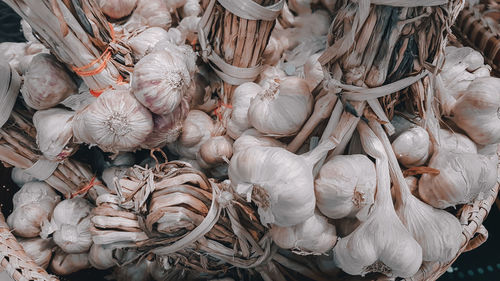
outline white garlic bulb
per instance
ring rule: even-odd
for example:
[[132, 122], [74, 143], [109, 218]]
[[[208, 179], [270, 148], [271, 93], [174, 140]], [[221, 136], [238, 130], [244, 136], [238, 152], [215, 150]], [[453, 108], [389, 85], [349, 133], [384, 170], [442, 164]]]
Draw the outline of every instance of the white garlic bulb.
[[6, 42], [2, 42], [0, 45], [0, 52], [7, 61], [8, 61], [12, 68], [16, 70], [19, 75], [21, 75], [27, 71], [30, 64], [32, 60], [37, 54], [42, 53], [49, 54], [49, 50], [41, 44], [37, 43], [28, 43]]
[[484, 145], [496, 143], [500, 143], [500, 121], [498, 108], [500, 104], [500, 78], [490, 77], [485, 77], [474, 80], [463, 94], [457, 101], [452, 110], [453, 120], [459, 127], [465, 131], [474, 142]]
[[26, 172], [25, 173], [25, 169], [14, 167], [11, 172], [11, 178], [14, 183], [18, 186], [21, 187], [26, 183], [34, 181], [37, 181], [37, 179], [30, 174]]
[[46, 54], [37, 54], [32, 60], [24, 77], [24, 83], [21, 90], [24, 100], [29, 107], [39, 110], [52, 107], [58, 104], [70, 95], [77, 92], [77, 88], [75, 83], [69, 75], [63, 65], [58, 62], [53, 56]]
[[18, 242], [23, 248], [25, 252], [36, 264], [45, 269], [47, 268], [49, 264], [52, 257], [52, 249], [54, 246], [50, 239], [35, 238], [27, 239], [22, 239], [18, 238]]
[[[129, 264], [115, 268], [113, 272], [113, 277], [118, 281], [127, 281], [131, 280], [138, 281], [149, 281], [150, 279], [148, 272], [149, 261], [145, 259], [140, 259], [138, 262]], [[138, 254], [134, 251], [128, 251], [123, 258], [125, 260], [129, 260], [135, 257]]]
[[183, 18], [179, 24], [177, 28], [181, 31], [182, 35], [188, 42], [192, 42], [197, 39], [198, 29], [198, 25], [201, 19], [201, 18], [197, 16], [198, 11], [195, 10], [199, 7], [195, 7], [197, 6], [188, 7], [184, 6], [184, 8], [195, 8], [191, 11], [188, 12], [193, 14], [191, 15]]
[[128, 90], [122, 89], [118, 90], [107, 90], [97, 98], [97, 100], [75, 115], [73, 126], [73, 132], [76, 142], [81, 142], [98, 145], [103, 150], [109, 152], [128, 151], [132, 151], [138, 148], [146, 139], [153, 129], [153, 120], [150, 112], [143, 106], [130, 94]]
[[247, 82], [240, 85], [234, 90], [233, 96], [231, 101], [232, 107], [232, 111], [229, 119], [227, 125], [227, 131], [228, 135], [234, 139], [236, 139], [247, 129], [251, 127], [248, 118], [248, 112], [252, 99], [257, 96], [257, 94], [264, 90], [258, 84], [251, 82]]
[[422, 249], [406, 229], [399, 219], [394, 209], [390, 192], [390, 181], [388, 160], [383, 145], [365, 123], [360, 122], [357, 127], [361, 137], [362, 145], [367, 154], [376, 159], [377, 191], [374, 205], [366, 220], [362, 222], [352, 233], [338, 241], [333, 251], [336, 264], [345, 272], [352, 275], [364, 275], [371, 272], [379, 272], [390, 277], [411, 277], [418, 271], [422, 262]]
[[200, 0], [187, 0], [183, 7], [183, 13], [185, 17], [193, 16], [197, 16], [201, 14], [202, 10], [200, 3]]
[[137, 4], [137, 0], [98, 0], [98, 4], [102, 12], [107, 16], [112, 19], [120, 19], [130, 15], [135, 8]]
[[474, 154], [478, 153], [476, 144], [466, 136], [462, 134], [454, 132], [444, 129], [439, 129], [439, 139], [440, 143], [439, 148], [441, 150], [445, 150], [456, 153], [470, 153]]
[[191, 110], [188, 114], [182, 126], [182, 132], [177, 141], [168, 145], [168, 148], [175, 153], [181, 156], [191, 159], [196, 159], [197, 155], [202, 144], [209, 139], [215, 130], [215, 126], [213, 120], [207, 114], [202, 111], [196, 110]]
[[306, 155], [296, 155], [283, 148], [273, 147], [252, 146], [233, 155], [230, 163], [228, 172], [232, 187], [239, 194], [253, 200], [257, 204], [261, 222], [265, 225], [270, 223], [280, 226], [292, 226], [305, 221], [314, 214], [315, 204], [313, 166], [334, 146], [333, 141], [327, 140]]
[[306, 81], [296, 77], [288, 77], [281, 80], [273, 81], [268, 81], [269, 87], [263, 91], [259, 92], [257, 96], [252, 99], [248, 113], [248, 118], [252, 126], [261, 132], [266, 134], [278, 136], [287, 136], [292, 135], [298, 132], [311, 113], [313, 105], [313, 99]]
[[46, 200], [51, 202], [54, 206], [59, 202], [60, 198], [54, 190], [54, 189], [44, 182], [35, 181], [33, 182], [29, 182], [23, 185], [19, 191], [15, 193], [12, 199], [14, 209], [28, 204], [40, 202]]
[[429, 163], [429, 167], [437, 169], [441, 172], [437, 175], [425, 174], [420, 178], [418, 187], [420, 198], [425, 202], [434, 207], [443, 209], [448, 207], [471, 202], [477, 197], [480, 192], [484, 192], [493, 187], [497, 179], [497, 164], [498, 160], [495, 154], [487, 156], [483, 155], [466, 153], [455, 153], [441, 150], [434, 154]]
[[280, 147], [285, 149], [286, 145], [275, 139], [270, 137], [263, 136], [261, 133], [254, 129], [248, 129], [237, 139], [235, 141], [233, 145], [233, 152], [236, 153], [244, 150], [248, 148], [253, 146], [274, 147]]
[[321, 254], [331, 250], [336, 243], [337, 239], [335, 226], [329, 223], [327, 218], [326, 218], [316, 211], [314, 215], [305, 221], [294, 226], [286, 227], [272, 226], [270, 233], [272, 239], [278, 246], [284, 249], [291, 249], [300, 254]]
[[308, 59], [304, 65], [304, 71], [305, 79], [307, 82], [311, 91], [316, 88], [316, 87], [324, 78], [323, 68], [322, 67], [320, 62], [319, 64], [318, 58], [323, 54], [321, 53], [316, 53], [308, 58]]
[[335, 219], [343, 218], [348, 216], [353, 217], [364, 207], [369, 207], [373, 204], [374, 200], [376, 185], [376, 175], [374, 163], [364, 155], [339, 155], [334, 157], [322, 166], [320, 171], [315, 181], [315, 191], [318, 209], [327, 217]]
[[151, 133], [143, 144], [142, 146], [148, 148], [155, 148], [162, 147], [169, 143], [174, 143], [180, 135], [182, 131], [182, 125], [189, 112], [189, 105], [186, 99], [182, 99], [181, 103], [178, 106], [172, 113], [165, 115], [159, 115], [153, 114], [153, 121], [154, 125]]
[[132, 15], [130, 19], [126, 25], [131, 26], [133, 30], [135, 28], [139, 28], [143, 26], [156, 27], [167, 29], [170, 27], [172, 20], [169, 10], [164, 0], [138, 0], [137, 6]]
[[432, 147], [430, 142], [429, 135], [425, 129], [419, 126], [415, 126], [407, 130], [402, 133], [393, 141], [392, 146], [393, 149], [399, 162], [406, 167], [420, 166], [424, 164], [429, 158]]
[[75, 112], [59, 108], [52, 108], [47, 110], [37, 111], [33, 116], [33, 123], [37, 132], [36, 138], [37, 144], [40, 150], [47, 159], [53, 161], [62, 161], [76, 152], [75, 145], [70, 144], [70, 142], [73, 137], [72, 120]]
[[[197, 54], [194, 52], [192, 47], [188, 45], [184, 44], [180, 44], [178, 45], [173, 42], [169, 40], [163, 40], [158, 42], [152, 52], [161, 52], [165, 51], [170, 53], [172, 56], [176, 56], [183, 59], [188, 71], [189, 71], [191, 77], [195, 77], [194, 76], [198, 69], [196, 62], [197, 58]], [[190, 81], [187, 87], [191, 85]]]
[[55, 254], [50, 265], [50, 268], [53, 273], [59, 275], [68, 275], [79, 271], [85, 269], [90, 268], [91, 266], [88, 259], [88, 253], [72, 254], [68, 254], [63, 252], [59, 250]]
[[135, 58], [138, 60], [142, 59], [142, 58], [153, 50], [155, 45], [160, 41], [164, 40], [168, 40], [169, 36], [168, 32], [164, 29], [159, 27], [151, 27], [146, 29], [142, 32], [135, 36], [134, 36], [128, 40], [128, 45], [132, 50]]
[[67, 253], [74, 254], [88, 252], [92, 244], [90, 229], [91, 224], [89, 216], [93, 207], [86, 199], [80, 198], [76, 198], [64, 200], [58, 204], [54, 210], [51, 223], [56, 227], [53, 237], [54, 241], [61, 249]]
[[233, 154], [233, 141], [227, 136], [216, 136], [211, 138], [205, 142], [200, 146], [200, 151], [199, 151], [201, 159], [208, 165], [215, 165], [219, 164], [224, 163], [230, 159]]
[[112, 245], [107, 245], [93, 244], [90, 249], [88, 256], [89, 262], [92, 266], [97, 269], [102, 270], [108, 269], [118, 264], [116, 260], [113, 253], [115, 249], [114, 249]]
[[138, 100], [153, 113], [160, 114], [167, 114], [172, 112], [180, 103], [191, 81], [189, 72], [182, 56], [175, 52], [171, 52], [165, 50], [154, 52], [143, 57], [135, 66], [131, 84], [133, 93]]

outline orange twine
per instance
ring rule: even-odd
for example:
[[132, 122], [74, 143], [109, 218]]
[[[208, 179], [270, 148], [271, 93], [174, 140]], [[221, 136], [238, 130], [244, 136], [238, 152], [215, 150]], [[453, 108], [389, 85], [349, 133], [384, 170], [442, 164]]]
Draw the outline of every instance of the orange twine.
[[90, 189], [96, 185], [100, 184], [100, 182], [96, 180], [96, 176], [93, 176], [89, 183], [78, 190], [71, 195], [71, 198], [73, 198], [81, 194], [86, 194]]
[[217, 116], [218, 120], [222, 120], [222, 113], [220, 111], [222, 107], [225, 107], [231, 109], [233, 108], [231, 104], [226, 104], [219, 100], [217, 108], [215, 109], [213, 113]]

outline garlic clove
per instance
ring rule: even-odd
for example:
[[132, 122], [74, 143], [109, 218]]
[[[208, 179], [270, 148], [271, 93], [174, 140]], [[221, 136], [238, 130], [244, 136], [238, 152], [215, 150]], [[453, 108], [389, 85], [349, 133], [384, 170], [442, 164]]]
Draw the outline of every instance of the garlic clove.
[[98, 4], [104, 14], [111, 19], [120, 19], [130, 15], [135, 8], [137, 4], [138, 0], [98, 0]]
[[211, 138], [205, 142], [200, 146], [200, 155], [204, 162], [210, 165], [214, 165], [222, 163], [225, 163], [225, 161], [229, 161], [233, 154], [233, 146], [232, 148], [233, 143], [231, 139], [227, 136], [218, 136]]
[[18, 242], [23, 248], [26, 253], [36, 264], [45, 269], [47, 268], [49, 264], [52, 257], [52, 250], [54, 246], [50, 239], [35, 238], [27, 239], [22, 239], [18, 238]]
[[92, 266], [97, 269], [102, 270], [108, 269], [118, 264], [115, 258], [113, 253], [114, 249], [112, 245], [105, 245], [93, 244], [90, 249], [88, 256], [89, 262]]
[[74, 254], [68, 254], [61, 251], [57, 251], [54, 256], [50, 265], [50, 268], [52, 272], [58, 275], [68, 275], [81, 270], [86, 269], [91, 267], [88, 258], [88, 253]]
[[77, 92], [77, 88], [75, 83], [69, 75], [63, 65], [58, 62], [53, 56], [46, 54], [37, 54], [32, 60], [24, 77], [24, 83], [21, 90], [24, 100], [29, 107], [39, 110], [52, 107], [58, 104], [70, 95]]
[[168, 50], [159, 50], [145, 56], [135, 65], [131, 85], [133, 93], [139, 102], [149, 109], [152, 112], [158, 114], [170, 114], [181, 102], [182, 98], [191, 82], [190, 75], [183, 56], [179, 56], [178, 52], [172, 52]]
[[73, 122], [73, 133], [76, 142], [82, 142], [97, 145], [103, 150], [107, 152], [133, 151], [139, 147], [146, 139], [153, 129], [153, 120], [150, 112], [143, 106], [124, 88], [119, 90], [108, 90], [101, 94], [97, 100], [75, 115]]
[[247, 82], [237, 87], [234, 92], [231, 103], [232, 103], [232, 110], [230, 118], [228, 121], [227, 128], [228, 135], [235, 139], [239, 137], [245, 130], [251, 127], [248, 118], [248, 112], [252, 99], [257, 96], [257, 94], [263, 90], [258, 84], [251, 82]]
[[182, 132], [177, 141], [168, 145], [169, 150], [170, 150], [178, 155], [191, 159], [196, 159], [201, 145], [210, 138], [215, 129], [214, 121], [205, 112], [198, 110], [191, 110], [184, 121], [182, 128]]
[[73, 138], [72, 121], [75, 112], [57, 108], [54, 108], [35, 112], [33, 116], [33, 123], [37, 132], [36, 140], [40, 150], [47, 159], [53, 161], [61, 161], [72, 155], [76, 150], [76, 145], [70, 143], [71, 139]]
[[373, 205], [376, 187], [376, 176], [375, 167], [371, 161], [364, 155], [338, 155], [323, 165], [315, 181], [315, 191], [318, 209], [325, 215], [330, 218], [337, 219], [347, 217], [354, 217], [363, 207]]
[[320, 254], [325, 253], [334, 247], [337, 240], [335, 226], [329, 223], [327, 217], [322, 216], [317, 210], [314, 215], [302, 223], [289, 227], [272, 226], [270, 233], [272, 239], [278, 246], [284, 249], [292, 249], [295, 253], [307, 255], [310, 254]]
[[429, 135], [426, 130], [418, 126], [416, 126], [402, 133], [393, 141], [392, 146], [393, 149], [399, 162], [406, 167], [410, 167], [419, 166], [423, 165], [429, 158], [431, 149], [432, 149], [429, 137]]

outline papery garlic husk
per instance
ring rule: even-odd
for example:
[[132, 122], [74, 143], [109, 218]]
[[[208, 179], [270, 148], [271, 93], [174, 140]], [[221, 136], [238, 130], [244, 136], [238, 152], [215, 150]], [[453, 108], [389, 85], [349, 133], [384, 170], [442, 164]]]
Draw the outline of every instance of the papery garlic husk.
[[282, 79], [288, 76], [286, 74], [279, 66], [275, 66], [265, 65], [263, 70], [260, 74], [258, 79], [256, 82], [262, 87], [266, 85], [268, 80], [278, 79]]
[[233, 141], [227, 136], [217, 136], [211, 138], [205, 142], [200, 146], [200, 156], [203, 161], [209, 165], [214, 165], [218, 164], [225, 163], [225, 161], [229, 161], [233, 154], [233, 147], [232, 149]]
[[450, 131], [445, 129], [439, 129], [439, 144], [440, 142], [439, 150], [445, 150], [456, 153], [470, 153], [474, 154], [478, 153], [476, 144], [470, 139], [466, 136], [462, 134]]
[[38, 39], [33, 35], [33, 31], [32, 28], [26, 20], [22, 19], [20, 22], [21, 28], [21, 30], [25, 39], [29, 42], [32, 43], [39, 43]]
[[320, 254], [325, 253], [335, 246], [337, 239], [335, 226], [329, 223], [327, 217], [322, 216], [317, 210], [314, 215], [302, 223], [289, 227], [272, 226], [270, 233], [272, 239], [278, 246], [284, 249], [292, 249], [295, 253], [302, 254]]
[[46, 54], [39, 54], [33, 58], [24, 77], [24, 83], [21, 90], [24, 100], [29, 107], [39, 110], [50, 108], [58, 104], [70, 95], [77, 92], [77, 87], [75, 83], [69, 75], [63, 65], [58, 62], [53, 56]]
[[160, 41], [164, 40], [168, 40], [169, 36], [168, 32], [164, 29], [159, 27], [151, 27], [146, 29], [142, 32], [128, 40], [128, 45], [132, 50], [135, 58], [138, 60], [142, 59], [142, 58], [153, 50], [155, 45]]
[[137, 6], [132, 15], [130, 19], [126, 25], [133, 29], [135, 28], [139, 28], [143, 26], [154, 27], [158, 27], [168, 29], [172, 23], [172, 19], [169, 11], [164, 0], [137, 0]]
[[135, 8], [137, 4], [137, 0], [98, 0], [98, 4], [104, 14], [108, 17], [112, 19], [120, 19], [125, 17], [131, 14]]
[[306, 81], [300, 78], [294, 77], [288, 77], [281, 80], [273, 81], [269, 81], [269, 87], [257, 95], [251, 102], [248, 113], [248, 119], [251, 125], [259, 131], [265, 134], [280, 136], [287, 136], [292, 135], [298, 132], [311, 113], [313, 105], [313, 99]]
[[252, 99], [257, 96], [259, 92], [263, 91], [262, 87], [255, 83], [251, 82], [240, 84], [235, 90], [231, 101], [232, 109], [230, 117], [227, 123], [227, 134], [234, 139], [236, 139], [247, 129], [251, 127], [248, 118], [248, 112]]
[[55, 255], [50, 264], [50, 268], [53, 273], [59, 275], [68, 275], [79, 271], [85, 269], [90, 268], [91, 266], [88, 259], [88, 253], [72, 254], [68, 254], [63, 252], [60, 250], [55, 252]]
[[404, 278], [413, 276], [418, 270], [422, 262], [422, 249], [406, 229], [399, 219], [394, 209], [390, 192], [390, 181], [388, 160], [383, 145], [365, 123], [359, 122], [358, 127], [363, 148], [368, 154], [376, 159], [377, 187], [375, 202], [366, 218], [352, 233], [338, 241], [333, 251], [336, 264], [345, 272], [352, 275], [364, 275], [371, 272], [379, 272], [389, 277], [400, 277]]
[[305, 79], [307, 82], [311, 91], [316, 88], [317, 85], [324, 79], [324, 75], [322, 67], [318, 60], [318, 58], [323, 54], [321, 53], [316, 53], [308, 58], [307, 62], [304, 65], [304, 71]]
[[183, 129], [182, 125], [189, 112], [189, 104], [186, 99], [183, 99], [179, 105], [172, 113], [165, 115], [159, 115], [153, 114], [153, 120], [154, 124], [152, 133], [148, 136], [146, 140], [142, 146], [148, 148], [156, 148], [165, 146], [166, 144], [175, 142], [180, 135]]
[[418, 178], [417, 178], [413, 176], [407, 176], [409, 177], [405, 177], [405, 179], [406, 183], [409, 188], [410, 192], [415, 196], [417, 197], [418, 195]]
[[397, 158], [400, 163], [406, 167], [420, 166], [427, 162], [428, 159], [432, 150], [431, 141], [430, 143], [429, 135], [425, 129], [419, 126], [415, 126], [400, 134], [392, 143], [392, 147]]
[[232, 188], [239, 194], [246, 197], [248, 201], [253, 200], [257, 205], [261, 223], [265, 225], [271, 223], [280, 226], [292, 226], [305, 221], [313, 215], [315, 207], [314, 182], [312, 171], [314, 165], [334, 146], [333, 141], [325, 141], [306, 155], [296, 155], [283, 148], [271, 147], [253, 146], [234, 154], [231, 160], [228, 172]]
[[25, 173], [25, 169], [14, 167], [11, 172], [11, 179], [17, 186], [21, 187], [25, 184], [29, 182], [35, 181], [39, 181], [37, 179], [30, 174], [26, 172]]
[[420, 179], [418, 188], [420, 197], [426, 203], [434, 207], [443, 209], [448, 207], [472, 202], [481, 192], [486, 192], [488, 189], [493, 187], [497, 180], [497, 165], [498, 159], [496, 155], [485, 155], [465, 153], [455, 153], [441, 150], [434, 154], [429, 163], [429, 167], [440, 170], [439, 175], [424, 174]]
[[54, 247], [53, 242], [49, 239], [36, 238], [26, 239], [22, 239], [18, 238], [18, 242], [23, 248], [25, 252], [36, 264], [45, 269], [47, 268], [49, 264], [52, 257], [53, 247]]
[[119, 178], [124, 177], [129, 168], [129, 167], [124, 166], [120, 167], [118, 166], [114, 166], [112, 167], [106, 168], [103, 172], [101, 177], [106, 186], [112, 191], [116, 193], [115, 185], [114, 183], [114, 179], [116, 178], [121, 179]]
[[357, 155], [339, 155], [334, 157], [322, 166], [320, 171], [315, 181], [316, 204], [321, 213], [330, 218], [337, 219], [349, 216], [354, 217], [363, 207], [373, 205], [376, 187], [376, 176], [375, 167], [372, 161], [364, 155]]
[[214, 121], [207, 114], [202, 111], [196, 110], [191, 110], [188, 114], [182, 126], [182, 133], [176, 142], [168, 145], [169, 150], [181, 156], [191, 159], [196, 159], [200, 146], [210, 138], [215, 129]]
[[93, 244], [90, 249], [88, 256], [89, 263], [95, 268], [101, 270], [105, 270], [117, 265], [117, 260], [115, 259], [114, 252], [117, 249], [111, 245], [105, 245]]
[[177, 53], [164, 50], [165, 51], [157, 51], [147, 55], [140, 60], [135, 66], [131, 84], [133, 93], [137, 99], [152, 112], [160, 115], [171, 113], [180, 103], [191, 81], [189, 72], [182, 56]]
[[473, 81], [461, 97], [457, 101], [452, 110], [453, 120], [459, 127], [465, 131], [474, 142], [484, 145], [496, 143], [500, 143], [500, 119], [498, 110], [500, 103], [500, 78], [490, 77], [483, 77]]
[[153, 129], [153, 122], [151, 113], [143, 106], [124, 88], [119, 90], [108, 90], [101, 94], [96, 101], [75, 115], [73, 123], [73, 133], [76, 142], [82, 142], [93, 145], [97, 145], [103, 150], [107, 152], [132, 151], [136, 150], [146, 139]]
[[50, 109], [38, 111], [33, 115], [33, 123], [37, 132], [36, 141], [40, 150], [47, 159], [53, 161], [61, 161], [69, 157], [76, 151], [77, 145], [70, 143], [70, 142], [73, 137], [73, 117], [75, 112], [59, 108]]
[[92, 244], [92, 240], [90, 232], [90, 228], [91, 224], [89, 215], [93, 207], [86, 199], [80, 198], [74, 198], [65, 200], [58, 204], [54, 210], [51, 223], [56, 229], [53, 235], [54, 241], [64, 252], [74, 254], [88, 252]]
[[148, 272], [150, 276], [151, 274], [152, 279], [158, 281], [162, 281], [167, 280], [168, 274], [169, 276], [170, 270], [174, 267], [170, 264], [168, 256], [164, 257], [158, 256], [156, 256], [154, 260], [150, 261], [148, 265]]
[[236, 152], [242, 151], [250, 147], [256, 146], [271, 147], [279, 147], [284, 148], [287, 146], [276, 139], [269, 137], [263, 136], [261, 133], [254, 129], [247, 129], [233, 144], [233, 153], [238, 153]]
[[121, 152], [123, 153], [118, 153], [115, 157], [111, 159], [110, 166], [130, 166], [134, 165], [136, 158], [135, 159], [135, 154], [130, 152]]

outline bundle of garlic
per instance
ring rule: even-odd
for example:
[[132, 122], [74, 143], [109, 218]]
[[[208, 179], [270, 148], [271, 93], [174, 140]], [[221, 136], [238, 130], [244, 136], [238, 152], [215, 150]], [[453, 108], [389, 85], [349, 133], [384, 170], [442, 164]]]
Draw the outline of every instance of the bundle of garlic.
[[28, 238], [36, 237], [48, 227], [49, 227], [49, 221], [53, 215], [53, 211], [60, 198], [48, 184], [41, 182], [30, 182], [23, 185], [21, 189], [13, 196], [13, 205], [14, 209], [7, 219], [7, 222], [15, 235]]

